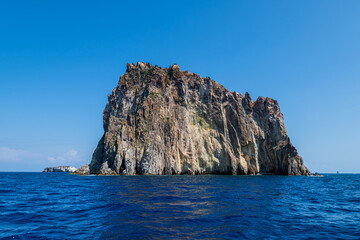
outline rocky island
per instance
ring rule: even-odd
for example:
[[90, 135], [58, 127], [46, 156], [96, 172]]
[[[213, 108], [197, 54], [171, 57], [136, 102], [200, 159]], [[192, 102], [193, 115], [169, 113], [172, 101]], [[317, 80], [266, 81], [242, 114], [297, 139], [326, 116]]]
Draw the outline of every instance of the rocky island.
[[75, 167], [69, 166], [59, 166], [55, 167], [48, 167], [43, 170], [43, 172], [67, 172], [71, 173], [76, 171], [77, 169]]
[[252, 100], [249, 93], [243, 95], [236, 92], [231, 92], [221, 85], [208, 77], [203, 78], [197, 74], [186, 71], [181, 71], [179, 66], [175, 64], [166, 69], [146, 63], [139, 62], [135, 64], [127, 64], [127, 69], [124, 75], [120, 77], [117, 87], [108, 96], [108, 101], [103, 114], [104, 133], [93, 154], [89, 168], [90, 174], [105, 175], [133, 175], [222, 174], [244, 175], [253, 174], [309, 175], [309, 171], [305, 166], [295, 147], [291, 143], [284, 124], [284, 120], [277, 101], [271, 98], [259, 97], [256, 101]]

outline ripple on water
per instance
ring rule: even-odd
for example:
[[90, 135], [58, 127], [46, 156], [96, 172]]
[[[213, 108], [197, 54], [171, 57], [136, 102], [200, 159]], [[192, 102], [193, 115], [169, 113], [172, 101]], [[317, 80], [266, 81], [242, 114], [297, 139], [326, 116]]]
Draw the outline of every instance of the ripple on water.
[[114, 238], [129, 239], [236, 239], [325, 238], [360, 239], [360, 175], [326, 175], [320, 178], [272, 176], [132, 176], [106, 177], [82, 177], [68, 174], [18, 173], [0, 173], [0, 239], [110, 239]]

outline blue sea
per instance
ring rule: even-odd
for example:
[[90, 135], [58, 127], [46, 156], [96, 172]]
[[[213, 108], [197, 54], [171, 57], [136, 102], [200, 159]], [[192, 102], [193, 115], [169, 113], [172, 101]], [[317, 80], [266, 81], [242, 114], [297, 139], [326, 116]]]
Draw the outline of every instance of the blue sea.
[[336, 174], [319, 177], [253, 176], [118, 176], [107, 177], [70, 175], [66, 173], [0, 173], [0, 239], [7, 239], [280, 239], [360, 239], [360, 175], [350, 174]]

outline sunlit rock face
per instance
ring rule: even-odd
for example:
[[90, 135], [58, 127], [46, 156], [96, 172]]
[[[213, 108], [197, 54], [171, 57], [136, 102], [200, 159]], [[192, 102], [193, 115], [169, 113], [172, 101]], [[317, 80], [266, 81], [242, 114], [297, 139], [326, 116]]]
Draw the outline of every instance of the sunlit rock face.
[[92, 158], [90, 169], [91, 174], [107, 175], [120, 174], [132, 175], [139, 174], [167, 175], [176, 174], [265, 174], [306, 175], [310, 174], [287, 135], [282, 113], [276, 100], [260, 97], [254, 102], [247, 92], [244, 96], [236, 92], [231, 92], [221, 85], [207, 77], [203, 78], [196, 74], [185, 71], [181, 71], [179, 66], [175, 64], [167, 69], [140, 62], [136, 64], [128, 64], [125, 74], [120, 78], [118, 85], [108, 97], [108, 101], [103, 114], [104, 134], [100, 140]]

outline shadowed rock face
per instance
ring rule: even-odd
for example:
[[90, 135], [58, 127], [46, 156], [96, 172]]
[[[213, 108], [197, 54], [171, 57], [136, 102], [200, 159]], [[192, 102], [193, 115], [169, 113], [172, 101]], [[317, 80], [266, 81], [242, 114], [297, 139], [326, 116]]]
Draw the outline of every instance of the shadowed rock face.
[[120, 174], [132, 175], [137, 174], [258, 174], [308, 175], [310, 174], [287, 135], [282, 113], [276, 100], [260, 97], [254, 103], [248, 93], [244, 95], [235, 92], [231, 92], [221, 85], [209, 78], [202, 78], [198, 75], [186, 71], [182, 72], [179, 66], [175, 64], [167, 69], [140, 62], [136, 65], [128, 63], [126, 72], [120, 79], [118, 85], [108, 97], [108, 101], [103, 114], [104, 134], [100, 140], [92, 158], [90, 166], [90, 173], [103, 175]]

